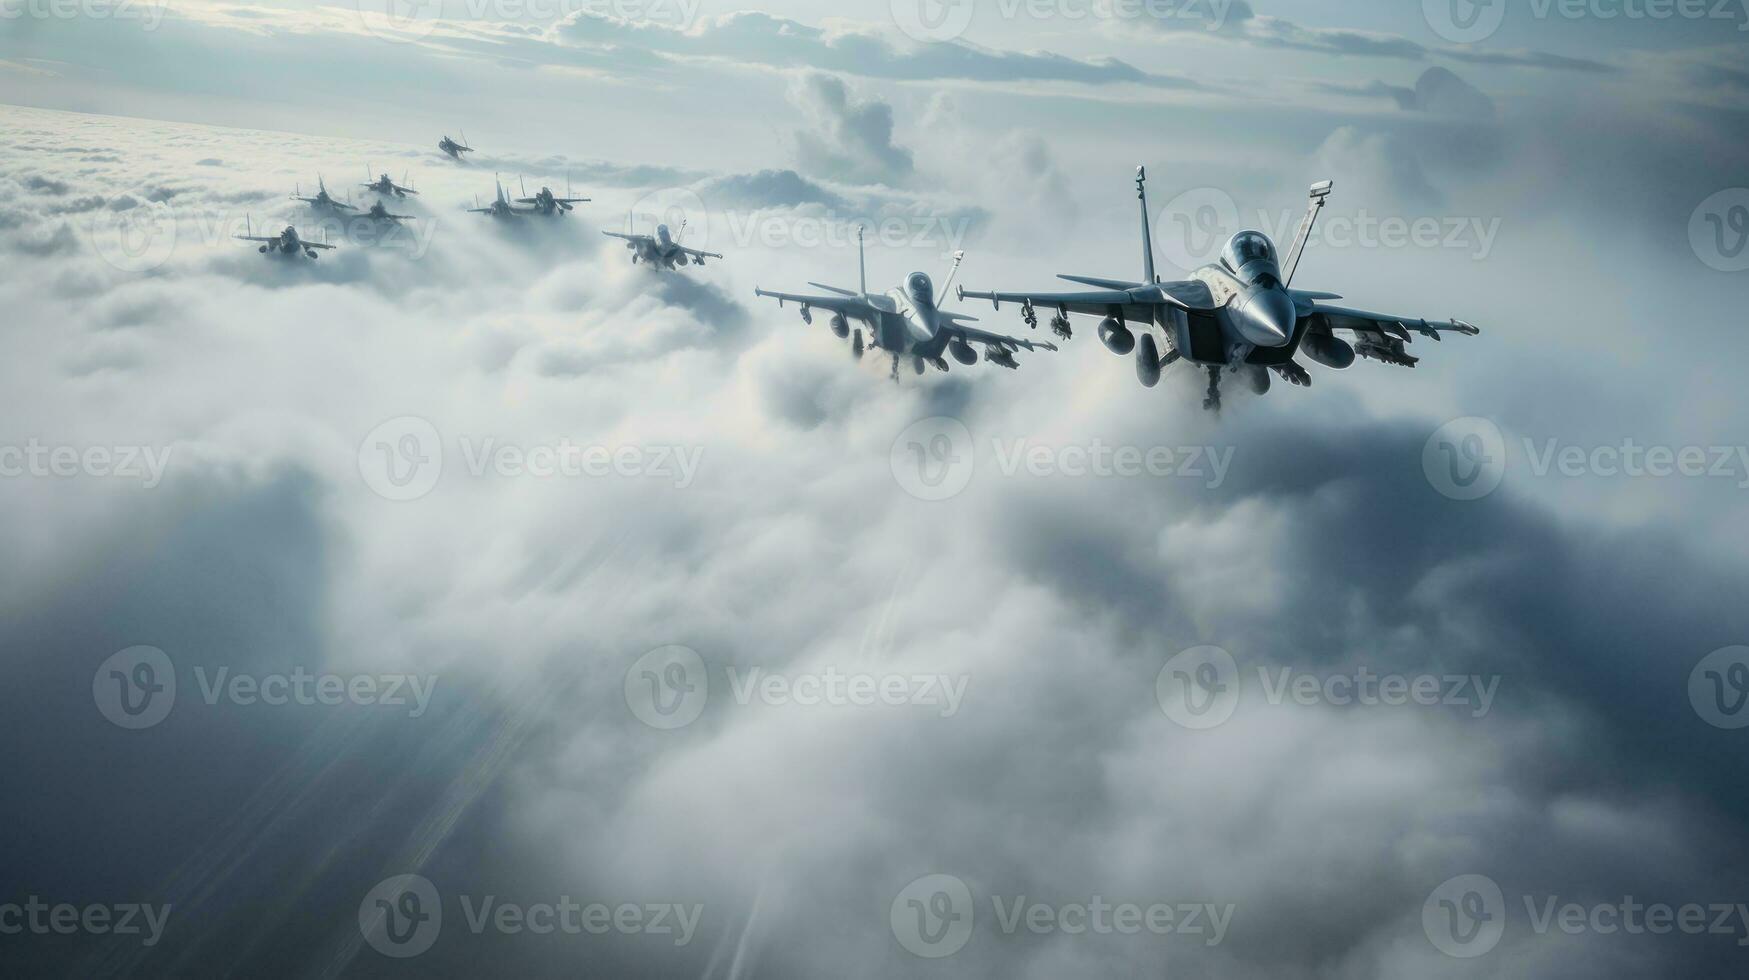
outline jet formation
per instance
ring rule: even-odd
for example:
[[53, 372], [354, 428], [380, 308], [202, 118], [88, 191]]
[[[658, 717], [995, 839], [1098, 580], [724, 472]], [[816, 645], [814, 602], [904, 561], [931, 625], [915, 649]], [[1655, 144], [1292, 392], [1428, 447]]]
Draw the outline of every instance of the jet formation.
[[[1259, 395], [1269, 393], [1274, 379], [1305, 388], [1313, 379], [1300, 357], [1331, 370], [1346, 370], [1362, 358], [1413, 369], [1420, 360], [1408, 351], [1416, 336], [1439, 342], [1447, 334], [1476, 336], [1481, 330], [1464, 320], [1431, 321], [1339, 305], [1337, 293], [1295, 288], [1296, 277], [1316, 223], [1335, 188], [1331, 180], [1312, 185], [1306, 215], [1285, 255], [1262, 231], [1240, 231], [1227, 241], [1218, 260], [1192, 272], [1187, 280], [1167, 281], [1156, 272], [1145, 168], [1137, 168], [1135, 185], [1142, 221], [1140, 280], [1065, 274], [1057, 277], [1082, 288], [1072, 291], [957, 290], [957, 300], [989, 300], [998, 312], [1005, 303], [1019, 306], [1023, 323], [1036, 332], [1041, 308], [1051, 311], [1051, 333], [1065, 341], [1073, 338], [1072, 316], [1097, 317], [1099, 341], [1113, 354], [1132, 359], [1143, 386], [1156, 387], [1171, 367], [1185, 362], [1207, 373], [1206, 409], [1220, 411], [1225, 379], [1237, 378]], [[755, 290], [756, 296], [799, 305], [802, 321], [811, 324], [815, 310], [829, 312], [831, 329], [859, 360], [871, 349], [891, 357], [893, 377], [907, 359], [919, 376], [930, 366], [947, 373], [950, 357], [967, 367], [983, 361], [1014, 370], [1019, 350], [1057, 352], [1057, 346], [975, 328], [978, 318], [946, 310], [944, 300], [966, 256], [959, 251], [940, 290], [925, 272], [913, 272], [898, 286], [878, 294], [868, 291], [866, 247], [858, 229], [859, 284], [856, 290], [810, 282], [817, 294]], [[725, 256], [684, 245], [685, 222], [676, 234], [663, 222], [650, 234], [602, 232], [624, 243], [634, 263], [669, 271]], [[468, 210], [512, 222], [536, 216], [562, 217], [590, 198], [556, 195], [549, 186], [512, 200], [497, 179], [493, 203]], [[320, 175], [316, 197], [293, 196], [316, 213], [399, 224], [415, 217], [390, 213], [381, 199], [367, 212], [332, 197]], [[276, 236], [237, 235], [265, 254], [316, 256], [334, 245], [307, 241], [291, 225]], [[386, 173], [362, 187], [384, 198], [417, 195], [404, 178], [399, 184]], [[456, 160], [475, 151], [445, 136], [438, 149]]]

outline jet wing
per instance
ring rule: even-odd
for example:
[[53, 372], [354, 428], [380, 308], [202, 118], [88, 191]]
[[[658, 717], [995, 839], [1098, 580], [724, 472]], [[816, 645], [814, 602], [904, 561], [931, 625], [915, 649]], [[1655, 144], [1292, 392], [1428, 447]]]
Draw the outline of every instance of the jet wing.
[[1003, 303], [1016, 303], [1047, 310], [1059, 309], [1078, 314], [1105, 317], [1118, 309], [1129, 321], [1152, 322], [1155, 307], [1163, 304], [1189, 309], [1213, 309], [1216, 305], [1206, 285], [1195, 280], [1140, 286], [1128, 289], [1104, 289], [1080, 292], [1036, 293], [979, 292], [960, 289], [960, 299], [989, 299], [999, 310]]
[[279, 236], [233, 236], [238, 240], [259, 243], [280, 242]]
[[308, 249], [332, 250], [337, 247], [330, 244], [315, 243], [306, 241], [300, 241], [298, 246]]
[[682, 253], [696, 257], [704, 257], [708, 258], [725, 259], [721, 253], [707, 252], [680, 246], [679, 249]]
[[1407, 342], [1412, 339], [1410, 334], [1415, 333], [1437, 341], [1442, 333], [1454, 333], [1469, 336], [1479, 335], [1480, 331], [1476, 326], [1460, 320], [1433, 322], [1423, 319], [1396, 316], [1334, 306], [1323, 302], [1314, 302], [1312, 316], [1321, 318], [1330, 330], [1344, 330], [1360, 335], [1382, 339], [1387, 337]]
[[1473, 336], [1480, 333], [1478, 327], [1460, 320], [1433, 323], [1422, 319], [1401, 317], [1333, 306], [1317, 301], [1310, 315], [1313, 331], [1346, 331], [1355, 335], [1355, 351], [1359, 356], [1399, 366], [1413, 368], [1420, 360], [1407, 352], [1413, 332], [1434, 340], [1440, 340], [1442, 332]]
[[765, 291], [756, 287], [756, 296], [778, 299], [780, 303], [795, 303], [810, 308], [824, 309], [873, 324], [886, 312], [858, 296], [824, 295], [807, 295]]
[[1057, 345], [1049, 343], [1038, 343], [1028, 340], [989, 332], [977, 328], [962, 326], [959, 319], [955, 318], [946, 329], [966, 342], [974, 342], [1002, 348], [1011, 351], [1022, 349], [1030, 351], [1058, 351]]
[[654, 239], [650, 236], [619, 233], [608, 231], [602, 231], [605, 236], [634, 243], [653, 243]]

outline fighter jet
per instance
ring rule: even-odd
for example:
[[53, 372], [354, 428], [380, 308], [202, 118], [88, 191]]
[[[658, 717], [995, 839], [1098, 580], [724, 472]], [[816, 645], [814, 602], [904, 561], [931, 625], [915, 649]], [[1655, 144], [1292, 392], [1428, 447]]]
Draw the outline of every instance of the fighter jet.
[[297, 187], [291, 199], [305, 203], [314, 211], [339, 214], [358, 210], [355, 206], [349, 203], [341, 202], [331, 197], [325, 186], [325, 182], [319, 175], [319, 191], [317, 197], [301, 197], [301, 186]]
[[393, 214], [387, 211], [386, 206], [379, 200], [373, 206], [370, 211], [365, 214], [366, 218], [374, 221], [400, 223], [410, 220], [416, 220], [416, 216]]
[[[1056, 346], [986, 332], [966, 324], [977, 322], [975, 317], [943, 311], [937, 304], [937, 290], [928, 274], [913, 272], [901, 286], [881, 295], [870, 295], [867, 288], [866, 258], [860, 228], [858, 238], [861, 284], [857, 292], [815, 282], [808, 284], [833, 295], [804, 295], [756, 290], [756, 295], [799, 304], [803, 321], [812, 324], [814, 308], [832, 311], [831, 328], [839, 339], [851, 338], [853, 355], [860, 360], [869, 346], [889, 353], [892, 358], [892, 377], [897, 378], [901, 359], [910, 356], [916, 374], [923, 374], [927, 365], [946, 373], [950, 369], [943, 353], [950, 353], [961, 365], [972, 366], [979, 360], [972, 343], [984, 344], [984, 358], [995, 365], [1017, 371], [1014, 355], [1018, 349], [1056, 351]], [[964, 258], [964, 252], [955, 252], [952, 270], [941, 292], [951, 284]], [[850, 320], [860, 324], [851, 336]], [[863, 327], [869, 330], [869, 341], [865, 344]]]
[[[633, 252], [632, 260], [635, 265], [641, 261], [653, 264], [665, 270], [672, 270], [690, 261], [697, 266], [704, 266], [707, 258], [724, 259], [722, 254], [692, 249], [681, 245], [665, 223], [657, 226], [654, 236], [627, 234], [605, 231], [604, 235], [625, 241], [627, 249]], [[683, 238], [686, 226], [683, 222], [680, 233]]]
[[264, 237], [252, 235], [252, 222], [246, 217], [246, 235], [235, 237], [239, 240], [260, 244], [258, 250], [263, 255], [273, 254], [294, 255], [301, 252], [312, 260], [318, 257], [318, 250], [331, 250], [335, 247], [329, 244], [309, 242], [301, 239], [295, 227], [289, 226], [278, 235]]
[[[536, 213], [548, 216], [557, 215], [561, 216], [575, 209], [573, 205], [580, 203], [589, 203], [591, 199], [570, 197], [571, 190], [567, 179], [567, 196], [563, 198], [556, 197], [549, 187], [543, 186], [537, 195], [531, 197], [525, 196], [518, 199], [516, 203], [533, 206]], [[525, 185], [521, 191], [526, 195]]]
[[496, 184], [496, 199], [489, 207], [469, 209], [469, 213], [487, 214], [497, 219], [508, 220], [523, 218], [536, 213], [533, 209], [518, 208], [509, 200], [499, 180]]
[[[417, 191], [408, 186], [394, 182], [388, 173], [383, 173], [374, 181], [360, 186], [383, 197], [393, 196], [403, 198], [409, 195], [418, 195]], [[367, 164], [367, 178], [370, 169]]]
[[[1056, 310], [1050, 325], [1059, 336], [1070, 337], [1070, 313], [1100, 317], [1099, 337], [1113, 354], [1136, 357], [1139, 380], [1147, 387], [1158, 385], [1164, 369], [1181, 360], [1204, 367], [1209, 375], [1205, 409], [1220, 410], [1222, 373], [1242, 375], [1259, 395], [1270, 390], [1271, 371], [1293, 385], [1310, 386], [1312, 376], [1295, 360], [1297, 353], [1337, 371], [1350, 367], [1360, 357], [1411, 368], [1419, 362], [1405, 350], [1414, 332], [1437, 342], [1443, 332], [1474, 336], [1480, 329], [1459, 319], [1439, 323], [1331, 305], [1338, 295], [1290, 288], [1316, 220], [1334, 188], [1329, 180], [1312, 186], [1310, 206], [1284, 262], [1267, 236], [1257, 231], [1240, 231], [1228, 241], [1218, 262], [1195, 271], [1188, 281], [1164, 282], [1156, 276], [1145, 187], [1145, 168], [1138, 168], [1136, 184], [1142, 212], [1143, 278], [1141, 282], [1064, 275], [1058, 278], [1094, 288], [1084, 292], [978, 292], [961, 289], [960, 298], [990, 299], [999, 310], [1002, 302], [1020, 303], [1025, 323], [1036, 329], [1038, 307]], [[1353, 342], [1335, 336], [1338, 331], [1353, 335]]]
[[459, 143], [453, 140], [449, 136], [445, 135], [438, 145], [439, 150], [458, 161], [463, 159], [461, 154], [475, 152], [470, 146], [465, 145], [466, 141], [465, 131], [462, 133], [463, 142]]

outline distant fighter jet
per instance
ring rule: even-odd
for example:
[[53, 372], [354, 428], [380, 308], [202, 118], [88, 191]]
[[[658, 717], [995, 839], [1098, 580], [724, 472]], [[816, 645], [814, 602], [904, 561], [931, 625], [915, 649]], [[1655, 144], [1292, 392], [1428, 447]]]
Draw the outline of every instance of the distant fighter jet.
[[[800, 304], [803, 322], [812, 324], [814, 308], [832, 311], [832, 332], [841, 339], [851, 336], [850, 320], [859, 321], [852, 340], [852, 351], [859, 361], [866, 350], [862, 326], [869, 328], [869, 346], [891, 353], [893, 378], [898, 376], [900, 359], [909, 355], [916, 373], [922, 375], [927, 365], [946, 373], [950, 369], [943, 353], [949, 353], [964, 366], [975, 365], [979, 356], [972, 343], [984, 344], [984, 359], [1002, 368], [1019, 369], [1013, 355], [1018, 349], [1056, 351], [1056, 346], [986, 332], [966, 325], [978, 321], [973, 317], [943, 311], [937, 304], [937, 292], [929, 276], [919, 271], [910, 275], [902, 286], [879, 296], [867, 293], [866, 261], [860, 228], [858, 239], [861, 285], [857, 292], [818, 283], [808, 284], [831, 294], [815, 296], [768, 292], [756, 287], [756, 296]], [[951, 284], [964, 257], [964, 252], [957, 252], [944, 290]]]
[[499, 180], [496, 184], [496, 199], [489, 207], [469, 209], [469, 213], [486, 214], [498, 219], [505, 220], [523, 218], [536, 213], [533, 209], [518, 208], [509, 200]]
[[331, 197], [325, 186], [325, 182], [319, 175], [319, 191], [317, 197], [301, 197], [301, 186], [297, 187], [292, 199], [306, 203], [313, 211], [325, 211], [337, 214], [356, 211], [356, 207], [349, 203], [341, 202]]
[[[393, 196], [403, 198], [409, 195], [418, 195], [417, 191], [408, 186], [394, 182], [388, 173], [383, 173], [374, 181], [360, 186], [383, 197]], [[370, 169], [367, 164], [367, 178]], [[403, 180], [406, 180], [405, 174]]]
[[378, 201], [373, 206], [370, 211], [365, 214], [366, 218], [374, 221], [399, 223], [410, 220], [416, 220], [416, 216], [395, 214], [389, 213], [382, 202]]
[[[633, 252], [632, 260], [635, 265], [641, 261], [652, 264], [670, 271], [691, 261], [696, 266], [704, 266], [707, 258], [724, 259], [723, 254], [696, 250], [681, 245], [665, 223], [657, 226], [655, 236], [628, 234], [604, 231], [604, 235], [625, 241], [627, 249]], [[682, 238], [687, 226], [683, 223], [681, 229]]]
[[[1358, 356], [1411, 368], [1419, 362], [1405, 351], [1412, 331], [1435, 341], [1445, 332], [1476, 336], [1480, 329], [1459, 319], [1438, 323], [1329, 305], [1338, 294], [1290, 289], [1317, 217], [1334, 187], [1328, 180], [1312, 187], [1309, 209], [1284, 264], [1267, 236], [1255, 231], [1239, 231], [1226, 244], [1219, 262], [1195, 271], [1189, 281], [1163, 282], [1156, 276], [1145, 190], [1145, 168], [1140, 168], [1136, 182], [1142, 212], [1143, 282], [1067, 276], [1058, 278], [1092, 287], [1094, 291], [1055, 293], [960, 292], [961, 298], [990, 299], [999, 310], [1002, 302], [1020, 303], [1026, 324], [1036, 329], [1038, 307], [1055, 309], [1051, 328], [1062, 337], [1071, 336], [1069, 313], [1101, 317], [1099, 338], [1110, 351], [1121, 356], [1136, 355], [1139, 380], [1149, 388], [1159, 383], [1163, 369], [1183, 359], [1208, 370], [1207, 409], [1220, 409], [1222, 372], [1241, 374], [1259, 394], [1269, 391], [1272, 371], [1294, 385], [1310, 386], [1311, 376], [1294, 358], [1298, 352], [1331, 369], [1348, 369]], [[1334, 335], [1337, 330], [1354, 335], [1353, 344]]]
[[246, 217], [246, 236], [235, 236], [240, 240], [259, 244], [258, 251], [263, 254], [273, 254], [294, 255], [301, 251], [305, 255], [312, 260], [318, 257], [318, 250], [331, 250], [335, 247], [329, 244], [309, 242], [301, 239], [295, 227], [289, 226], [278, 235], [268, 237], [252, 236], [252, 222]]
[[[549, 216], [557, 214], [561, 216], [573, 210], [573, 205], [580, 203], [590, 203], [591, 199], [570, 197], [571, 190], [567, 179], [567, 196], [563, 198], [556, 197], [549, 187], [543, 186], [539, 192], [532, 197], [525, 196], [518, 199], [516, 203], [535, 206], [535, 211], [540, 214]], [[526, 188], [522, 186], [522, 191], [526, 196]]]
[[462, 160], [461, 154], [475, 152], [470, 146], [465, 145], [466, 141], [465, 131], [462, 133], [463, 142], [459, 143], [453, 140], [446, 134], [437, 146], [441, 151], [458, 161]]

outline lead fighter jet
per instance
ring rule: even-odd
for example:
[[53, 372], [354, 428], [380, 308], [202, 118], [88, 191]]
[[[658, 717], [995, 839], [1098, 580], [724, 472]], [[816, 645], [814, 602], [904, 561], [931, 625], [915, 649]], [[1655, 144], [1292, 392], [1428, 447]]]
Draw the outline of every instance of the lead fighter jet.
[[[859, 323], [852, 340], [852, 351], [859, 361], [865, 352], [864, 326], [870, 333], [868, 345], [892, 354], [892, 376], [897, 379], [901, 357], [910, 356], [916, 373], [922, 375], [927, 365], [946, 373], [950, 369], [943, 354], [949, 353], [964, 366], [975, 365], [979, 356], [972, 343], [984, 344], [984, 359], [1000, 367], [1017, 370], [1014, 354], [1018, 349], [1057, 351], [1055, 346], [987, 332], [967, 325], [978, 321], [974, 317], [943, 311], [937, 304], [937, 292], [929, 276], [919, 271], [908, 276], [903, 286], [881, 295], [869, 295], [861, 229], [858, 238], [861, 285], [857, 292], [817, 283], [808, 284], [833, 295], [805, 295], [771, 292], [756, 288], [756, 296], [800, 304], [803, 322], [811, 324], [814, 308], [832, 311], [831, 329], [840, 340], [851, 336], [850, 319]], [[942, 292], [957, 273], [965, 253], [956, 251], [952, 270]]]
[[[633, 252], [633, 263], [646, 262], [670, 271], [689, 262], [698, 266], [704, 266], [707, 258], [724, 259], [722, 254], [688, 248], [680, 244], [667, 224], [659, 224], [656, 229], [654, 236], [618, 233], [604, 230], [603, 235], [625, 241], [627, 249]], [[686, 227], [683, 222], [681, 229], [682, 238]]]
[[[1208, 378], [1207, 409], [1220, 409], [1222, 373], [1242, 374], [1259, 395], [1270, 390], [1272, 371], [1294, 385], [1310, 386], [1311, 376], [1295, 359], [1297, 353], [1338, 371], [1349, 367], [1360, 357], [1411, 368], [1419, 362], [1405, 350], [1414, 333], [1438, 341], [1442, 332], [1476, 336], [1480, 329], [1463, 321], [1432, 322], [1331, 305], [1340, 295], [1290, 288], [1316, 220], [1334, 187], [1328, 180], [1312, 187], [1309, 211], [1283, 264], [1269, 238], [1258, 231], [1240, 231], [1225, 245], [1219, 262], [1196, 270], [1189, 281], [1163, 282], [1156, 276], [1145, 188], [1145, 168], [1138, 168], [1136, 184], [1143, 214], [1143, 282], [1068, 276], [1058, 278], [1095, 288], [1091, 291], [1056, 293], [959, 292], [961, 297], [1021, 304], [1025, 322], [1036, 329], [1038, 307], [1055, 309], [1051, 328], [1063, 338], [1071, 335], [1069, 313], [1101, 317], [1100, 341], [1114, 354], [1136, 357], [1138, 377], [1147, 388], [1157, 385], [1164, 369], [1181, 360], [1207, 368]], [[1352, 343], [1336, 336], [1338, 330], [1353, 336]]]

